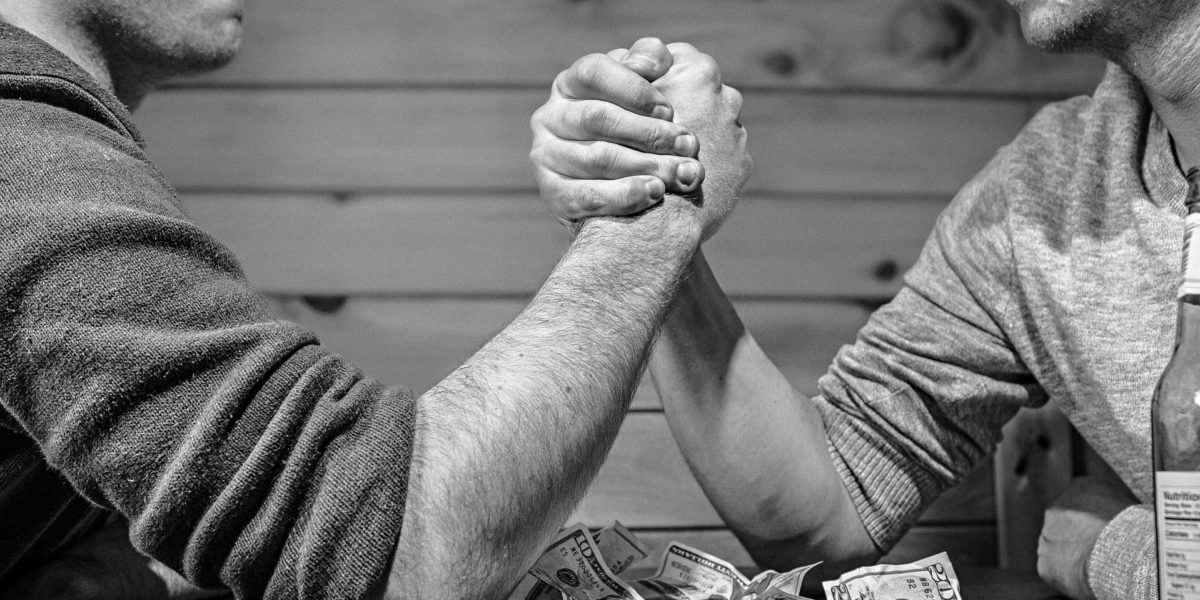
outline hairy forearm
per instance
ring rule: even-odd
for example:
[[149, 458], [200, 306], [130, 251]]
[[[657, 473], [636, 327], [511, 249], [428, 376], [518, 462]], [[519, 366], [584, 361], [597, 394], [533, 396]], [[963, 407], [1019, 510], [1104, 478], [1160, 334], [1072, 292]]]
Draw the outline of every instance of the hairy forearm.
[[675, 438], [706, 494], [755, 559], [765, 566], [780, 568], [824, 559], [832, 567], [874, 558], [875, 550], [836, 471], [828, 450], [822, 418], [811, 401], [798, 393], [748, 333], [702, 257], [698, 253], [690, 276], [681, 286], [650, 361], [650, 370]]
[[396, 597], [500, 597], [534, 561], [553, 532], [562, 525], [582, 495], [614, 439], [645, 360], [648, 347], [699, 239], [699, 222], [696, 208], [670, 197], [663, 205], [632, 219], [590, 219], [578, 231], [568, 251], [526, 309], [513, 322], [458, 369], [420, 399], [405, 520], [388, 586]]

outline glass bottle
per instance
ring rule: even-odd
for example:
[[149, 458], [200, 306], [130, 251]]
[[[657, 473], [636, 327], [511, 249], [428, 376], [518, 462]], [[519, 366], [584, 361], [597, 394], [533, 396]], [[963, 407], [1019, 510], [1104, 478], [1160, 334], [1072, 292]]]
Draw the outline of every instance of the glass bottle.
[[1188, 172], [1182, 281], [1179, 288], [1176, 339], [1172, 356], [1158, 383], [1151, 403], [1151, 417], [1155, 494], [1155, 510], [1159, 581], [1159, 599], [1164, 600], [1200, 600], [1200, 169], [1193, 168]]

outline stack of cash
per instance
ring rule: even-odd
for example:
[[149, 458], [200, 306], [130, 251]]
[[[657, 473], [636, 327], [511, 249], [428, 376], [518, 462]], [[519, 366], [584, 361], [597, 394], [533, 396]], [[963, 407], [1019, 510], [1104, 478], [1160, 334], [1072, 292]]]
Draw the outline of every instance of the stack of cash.
[[[812, 600], [800, 595], [801, 584], [811, 565], [783, 573], [767, 570], [749, 579], [732, 565], [716, 557], [678, 542], [669, 543], [655, 576], [629, 582], [619, 576], [630, 566], [648, 556], [650, 550], [619, 522], [592, 535], [581, 523], [562, 530], [530, 571], [539, 581], [526, 596], [525, 600], [670, 600]], [[827, 600], [962, 600], [957, 578], [945, 552], [908, 565], [879, 565], [861, 568], [844, 574], [838, 580], [823, 582]]]

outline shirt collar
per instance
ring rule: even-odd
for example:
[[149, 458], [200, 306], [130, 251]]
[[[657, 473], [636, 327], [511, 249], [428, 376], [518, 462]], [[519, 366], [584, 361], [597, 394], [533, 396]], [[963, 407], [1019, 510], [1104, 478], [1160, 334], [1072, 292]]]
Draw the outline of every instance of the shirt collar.
[[43, 102], [83, 115], [110, 128], [144, 146], [143, 141], [134, 124], [131, 113], [113, 94], [66, 56], [39, 38], [13, 25], [0, 21], [0, 98], [6, 98]]

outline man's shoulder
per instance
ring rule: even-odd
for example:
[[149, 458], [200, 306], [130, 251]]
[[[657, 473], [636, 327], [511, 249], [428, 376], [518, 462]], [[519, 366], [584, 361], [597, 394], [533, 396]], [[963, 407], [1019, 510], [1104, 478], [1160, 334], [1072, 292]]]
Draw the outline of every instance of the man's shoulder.
[[1118, 67], [1110, 66], [1104, 78], [1094, 93], [1049, 103], [1040, 109], [1013, 140], [999, 152], [988, 173], [995, 183], [1006, 186], [1011, 192], [1028, 193], [1041, 197], [1053, 192], [1069, 194], [1082, 182], [1100, 182], [1112, 175], [1113, 169], [1137, 172], [1145, 143], [1151, 107], [1137, 82]]
[[948, 208], [947, 214], [962, 216], [969, 223], [1010, 223], [1021, 221], [1021, 228], [1043, 225], [1060, 226], [1066, 216], [1086, 204], [1091, 205], [1114, 189], [1128, 190], [1127, 182], [1140, 180], [1141, 164], [1148, 134], [1151, 109], [1136, 81], [1116, 67], [1111, 67], [1095, 93], [1053, 102], [1041, 108], [1010, 143], [1001, 148], [988, 164], [966, 183]]
[[5, 139], [5, 148], [0, 153], [0, 168], [5, 174], [0, 184], [7, 197], [23, 202], [70, 202], [74, 201], [130, 203], [141, 206], [156, 205], [156, 212], [175, 212], [174, 192], [146, 156], [137, 140], [85, 115], [52, 103], [35, 100], [0, 98], [0, 138]]

